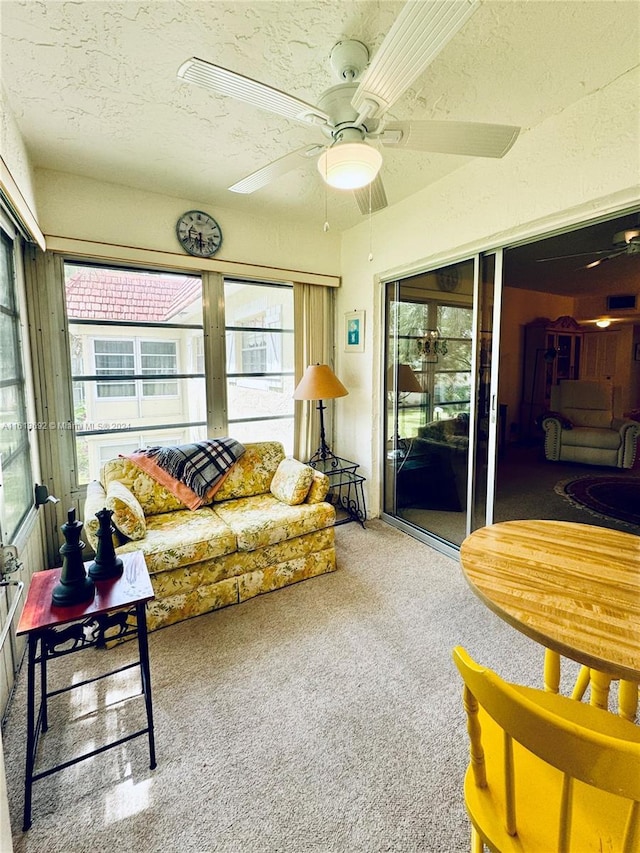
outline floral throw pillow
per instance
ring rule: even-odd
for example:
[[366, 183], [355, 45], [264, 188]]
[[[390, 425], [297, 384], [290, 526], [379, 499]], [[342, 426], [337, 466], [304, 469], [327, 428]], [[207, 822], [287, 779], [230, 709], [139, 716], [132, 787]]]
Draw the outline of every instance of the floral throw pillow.
[[124, 484], [116, 480], [112, 480], [109, 484], [107, 489], [106, 506], [113, 511], [112, 521], [117, 530], [129, 539], [134, 540], [143, 539], [146, 535], [146, 523], [144, 513], [138, 500]]
[[300, 504], [305, 500], [313, 479], [313, 468], [291, 457], [287, 457], [280, 462], [272, 480], [270, 488], [272, 494], [279, 500], [289, 505], [295, 505]]

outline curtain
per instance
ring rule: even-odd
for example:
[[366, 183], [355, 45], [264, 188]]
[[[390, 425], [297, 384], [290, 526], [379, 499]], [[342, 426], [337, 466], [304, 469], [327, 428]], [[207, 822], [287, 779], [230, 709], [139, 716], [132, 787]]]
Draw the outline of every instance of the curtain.
[[[333, 288], [319, 285], [294, 283], [295, 372], [296, 386], [308, 365], [317, 363], [330, 365], [333, 370], [334, 330], [334, 297]], [[319, 419], [316, 401], [295, 401], [294, 457], [305, 462], [311, 457], [318, 447], [320, 438]], [[325, 429], [328, 437], [332, 436], [332, 401], [326, 401], [328, 406], [325, 415]]]

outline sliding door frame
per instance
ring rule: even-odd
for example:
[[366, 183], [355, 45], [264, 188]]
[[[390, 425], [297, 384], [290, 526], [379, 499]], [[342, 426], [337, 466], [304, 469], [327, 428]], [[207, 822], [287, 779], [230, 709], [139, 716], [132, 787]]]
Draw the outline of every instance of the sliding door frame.
[[[499, 404], [498, 399], [500, 326], [503, 265], [503, 250], [499, 248], [448, 261], [444, 261], [419, 271], [425, 274], [457, 263], [473, 261], [472, 329], [470, 407], [470, 419], [467, 474], [467, 504], [465, 524], [465, 536], [474, 529], [492, 523], [498, 448]], [[481, 300], [490, 297], [491, 334], [489, 388], [489, 410], [488, 414], [486, 476], [483, 494], [479, 496], [477, 423], [481, 414], [478, 410], [481, 358], [486, 356], [481, 352]], [[393, 514], [384, 510], [384, 494], [385, 482], [384, 467], [386, 454], [384, 446], [381, 451], [380, 486], [381, 519], [447, 555], [457, 559], [460, 547], [444, 540], [435, 534], [405, 521], [395, 513], [395, 499]], [[395, 277], [380, 281], [383, 295], [381, 300], [384, 337], [380, 350], [381, 400], [384, 395], [384, 379], [386, 375], [389, 335], [397, 335], [397, 331], [388, 327], [386, 288], [393, 284], [398, 292], [403, 278], [408, 276]], [[483, 291], [483, 264], [487, 258], [493, 259], [493, 276], [491, 281], [486, 283], [493, 291], [488, 294]], [[386, 434], [387, 405], [380, 407], [380, 435], [384, 438]]]

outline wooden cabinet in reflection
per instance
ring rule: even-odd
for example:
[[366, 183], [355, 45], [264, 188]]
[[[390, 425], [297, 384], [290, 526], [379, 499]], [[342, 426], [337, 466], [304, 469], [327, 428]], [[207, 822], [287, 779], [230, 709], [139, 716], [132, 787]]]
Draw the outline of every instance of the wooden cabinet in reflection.
[[580, 365], [584, 330], [573, 317], [562, 316], [553, 321], [547, 318], [538, 318], [524, 327], [524, 351], [521, 400], [521, 430], [523, 438], [529, 439], [542, 434], [535, 426], [536, 419], [545, 411], [549, 409], [551, 387], [563, 379], [578, 379], [580, 375]]

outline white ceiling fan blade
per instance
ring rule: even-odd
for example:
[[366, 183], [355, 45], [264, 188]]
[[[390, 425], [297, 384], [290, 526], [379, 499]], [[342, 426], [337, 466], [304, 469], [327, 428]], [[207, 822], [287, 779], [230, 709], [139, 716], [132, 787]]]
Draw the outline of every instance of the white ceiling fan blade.
[[499, 158], [505, 156], [516, 140], [521, 128], [516, 126], [471, 122], [443, 121], [427, 121], [393, 122], [386, 125], [380, 136], [380, 142], [387, 147], [480, 157]]
[[363, 76], [351, 103], [362, 117], [379, 117], [403, 94], [479, 6], [478, 0], [429, 0], [425, 3], [412, 0], [406, 3]]
[[547, 262], [561, 260], [578, 257], [587, 257], [585, 256], [593, 257], [599, 255], [610, 255], [612, 250], [602, 250], [600, 251], [594, 251], [562, 255], [535, 259], [538, 262]]
[[324, 149], [323, 145], [312, 144], [290, 153], [245, 177], [228, 188], [231, 191], [244, 194], [252, 193], [266, 185], [275, 179], [300, 166], [306, 161], [321, 153]]
[[[594, 268], [600, 265], [605, 262], [615, 258], [619, 256], [627, 254], [626, 250], [622, 250], [617, 252], [607, 254], [605, 257], [597, 259], [579, 268], [580, 270], [584, 270]], [[601, 254], [600, 252], [595, 254]]]
[[355, 199], [362, 214], [374, 213], [386, 207], [388, 203], [383, 183], [379, 172], [373, 182], [366, 186], [353, 191]]
[[329, 117], [324, 111], [297, 98], [260, 82], [195, 57], [193, 57], [182, 64], [177, 73], [178, 77], [187, 81], [213, 90], [219, 93], [248, 103], [259, 108], [282, 115], [288, 118], [307, 122], [312, 124], [323, 125], [329, 123]]

